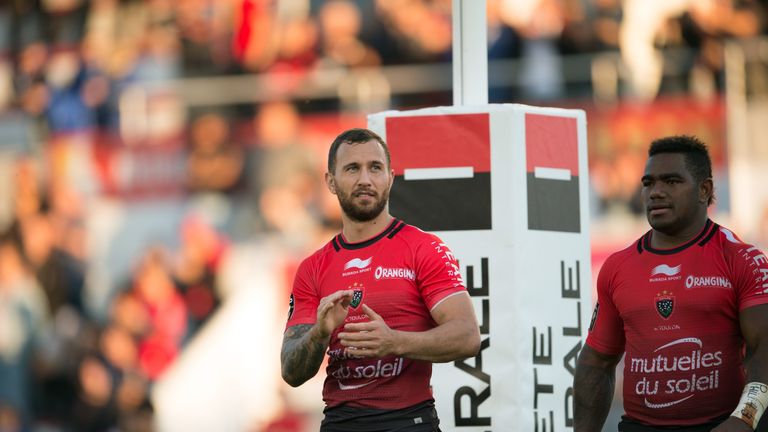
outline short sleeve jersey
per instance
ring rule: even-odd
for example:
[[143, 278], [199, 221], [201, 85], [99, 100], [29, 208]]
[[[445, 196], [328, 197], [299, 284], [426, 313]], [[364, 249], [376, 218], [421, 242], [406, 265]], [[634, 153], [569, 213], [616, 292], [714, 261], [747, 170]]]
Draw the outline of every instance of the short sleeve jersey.
[[[302, 262], [296, 274], [291, 297], [291, 309], [286, 327], [302, 324], [314, 324], [320, 299], [338, 290], [351, 289], [355, 291], [345, 323], [369, 320], [362, 310], [363, 303], [367, 305], [382, 317], [390, 327], [397, 330], [418, 332], [432, 329], [436, 324], [429, 312], [448, 297], [466, 292], [455, 257], [439, 238], [395, 219], [385, 230], [375, 237], [360, 243], [347, 243], [340, 233], [322, 248]], [[384, 409], [401, 409], [432, 399], [430, 385], [431, 363], [395, 356], [371, 359], [356, 358], [346, 355], [338, 337], [343, 325], [332, 333], [328, 353], [329, 358], [323, 392], [323, 397], [328, 407], [343, 405], [365, 408]]]
[[730, 231], [708, 220], [704, 229], [696, 238], [674, 249], [660, 250], [650, 247], [651, 230], [632, 246], [609, 257], [600, 271], [597, 284], [598, 300], [586, 344], [598, 351], [607, 354], [625, 353], [623, 393], [626, 415], [640, 422], [655, 426], [690, 425], [705, 423], [731, 413], [739, 400], [745, 381], [745, 371], [742, 364], [744, 343], [739, 324], [739, 311], [752, 306], [768, 303], [768, 261], [760, 250], [743, 242]]

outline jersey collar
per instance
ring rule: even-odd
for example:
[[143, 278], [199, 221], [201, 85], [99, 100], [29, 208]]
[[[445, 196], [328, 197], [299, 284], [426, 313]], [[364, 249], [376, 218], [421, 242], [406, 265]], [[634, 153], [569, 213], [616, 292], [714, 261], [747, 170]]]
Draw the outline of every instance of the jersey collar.
[[656, 249], [651, 246], [651, 242], [652, 230], [650, 230], [638, 240], [637, 245], [638, 254], [646, 251], [654, 254], [663, 255], [671, 255], [682, 251], [696, 244], [703, 246], [713, 237], [719, 227], [719, 225], [711, 221], [711, 219], [707, 219], [705, 226], [702, 230], [696, 237], [681, 245], [671, 249]]
[[344, 249], [352, 250], [364, 248], [373, 244], [385, 237], [391, 238], [405, 226], [405, 223], [395, 218], [391, 222], [381, 233], [367, 240], [356, 243], [350, 243], [345, 241], [341, 233], [334, 237], [332, 241], [334, 249], [338, 251], [343, 248]]

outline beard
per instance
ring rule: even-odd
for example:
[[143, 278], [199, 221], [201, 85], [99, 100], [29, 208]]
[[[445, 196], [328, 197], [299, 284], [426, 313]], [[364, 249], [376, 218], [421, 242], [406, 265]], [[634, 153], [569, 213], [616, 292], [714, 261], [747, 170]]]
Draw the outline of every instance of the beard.
[[349, 218], [357, 222], [367, 222], [373, 220], [381, 214], [388, 202], [389, 191], [385, 190], [382, 194], [371, 198], [373, 203], [365, 206], [359, 205], [354, 202], [355, 197], [352, 197], [354, 193], [350, 194], [337, 193], [337, 197], [342, 210]]

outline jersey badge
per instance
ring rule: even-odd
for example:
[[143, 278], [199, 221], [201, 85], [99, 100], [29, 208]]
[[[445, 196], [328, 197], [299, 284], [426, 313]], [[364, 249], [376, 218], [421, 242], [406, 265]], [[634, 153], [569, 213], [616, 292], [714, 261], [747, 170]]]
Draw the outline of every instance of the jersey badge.
[[353, 294], [352, 298], [350, 302], [350, 306], [356, 309], [362, 304], [364, 285], [363, 287], [362, 283], [355, 282], [348, 288], [353, 290]]
[[671, 291], [664, 290], [656, 295], [655, 300], [656, 309], [660, 316], [665, 319], [669, 318], [673, 312], [674, 308], [674, 303], [675, 297]]
[[600, 307], [599, 303], [596, 303], [593, 312], [588, 330], [591, 332], [593, 330], [599, 311], [599, 307]]

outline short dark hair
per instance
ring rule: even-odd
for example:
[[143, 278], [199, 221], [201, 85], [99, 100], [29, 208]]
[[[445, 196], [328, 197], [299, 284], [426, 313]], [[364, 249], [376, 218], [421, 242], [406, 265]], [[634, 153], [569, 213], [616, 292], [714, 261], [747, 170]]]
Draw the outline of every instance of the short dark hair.
[[[675, 135], [656, 139], [651, 144], [648, 153], [649, 157], [663, 153], [679, 153], [684, 155], [686, 167], [696, 181], [699, 182], [712, 178], [712, 164], [708, 149], [705, 143], [696, 137], [687, 135]], [[710, 196], [708, 204], [713, 202], [714, 196]]]
[[333, 142], [330, 147], [328, 155], [328, 173], [334, 173], [336, 165], [336, 158], [338, 150], [341, 144], [361, 144], [375, 139], [383, 148], [386, 158], [387, 168], [391, 167], [391, 158], [388, 146], [380, 136], [374, 132], [368, 129], [358, 128], [354, 128], [345, 131], [338, 135]]

